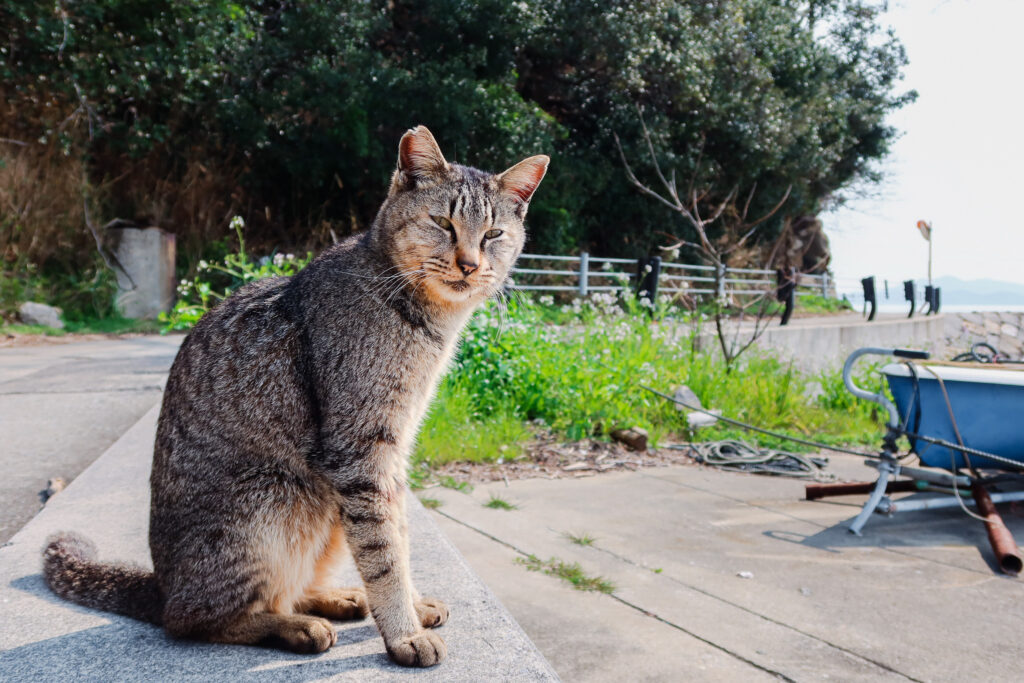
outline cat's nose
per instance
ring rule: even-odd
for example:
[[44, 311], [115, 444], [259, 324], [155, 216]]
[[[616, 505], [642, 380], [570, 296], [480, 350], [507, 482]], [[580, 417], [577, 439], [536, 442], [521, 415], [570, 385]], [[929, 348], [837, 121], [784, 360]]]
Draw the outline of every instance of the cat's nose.
[[464, 276], [468, 276], [478, 269], [479, 264], [468, 259], [459, 258], [457, 263]]

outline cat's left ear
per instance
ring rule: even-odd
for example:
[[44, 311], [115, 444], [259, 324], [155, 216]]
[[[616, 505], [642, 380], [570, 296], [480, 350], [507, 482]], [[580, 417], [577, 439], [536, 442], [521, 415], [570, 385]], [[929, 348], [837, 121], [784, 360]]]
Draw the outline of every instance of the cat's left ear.
[[536, 155], [520, 162], [498, 175], [497, 180], [502, 191], [523, 204], [527, 204], [546, 173], [550, 158], [546, 155]]

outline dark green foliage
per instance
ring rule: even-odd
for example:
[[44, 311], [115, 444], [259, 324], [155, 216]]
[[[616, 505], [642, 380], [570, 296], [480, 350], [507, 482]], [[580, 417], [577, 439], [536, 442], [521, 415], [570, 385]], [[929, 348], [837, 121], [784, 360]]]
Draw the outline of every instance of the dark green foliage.
[[[394, 162], [396, 141], [404, 129], [421, 122], [433, 129], [450, 159], [497, 170], [541, 150], [554, 156], [551, 172], [531, 209], [532, 250], [639, 254], [664, 241], [657, 231], [684, 232], [676, 217], [639, 195], [625, 180], [612, 136], [618, 133], [627, 155], [642, 175], [646, 162], [636, 107], [642, 108], [665, 166], [677, 169], [681, 187], [692, 185], [710, 204], [737, 186], [743, 197], [755, 186], [750, 215], [761, 215], [792, 185], [792, 197], [761, 238], [771, 240], [785, 215], [813, 213], [856, 181], [875, 179], [873, 162], [885, 155], [894, 133], [883, 117], [913, 97], [896, 90], [905, 58], [900, 44], [878, 25], [879, 4], [866, 0], [593, 2], [588, 0], [432, 0], [425, 2], [184, 2], [180, 0], [102, 0], [95, 2], [0, 0], [0, 92], [5, 110], [25, 113], [0, 133], [28, 141], [59, 139], [70, 154], [85, 155], [92, 181], [107, 188], [107, 215], [149, 214], [176, 232], [185, 251], [197, 260], [204, 242], [221, 233], [233, 211], [246, 217], [255, 246], [271, 243], [298, 251], [363, 227], [374, 217]], [[203, 203], [199, 190], [219, 199]]]

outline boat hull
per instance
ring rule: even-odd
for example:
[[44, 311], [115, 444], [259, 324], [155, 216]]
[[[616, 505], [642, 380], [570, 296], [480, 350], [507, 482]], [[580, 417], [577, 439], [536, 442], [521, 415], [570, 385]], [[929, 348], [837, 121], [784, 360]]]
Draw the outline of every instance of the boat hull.
[[[951, 408], [964, 445], [1024, 463], [1024, 372], [999, 368], [915, 365], [918, 389], [906, 364], [889, 364], [882, 369], [907, 431], [957, 444], [957, 438], [950, 412]], [[925, 465], [949, 469], [961, 468], [967, 465], [963, 455], [948, 448], [911, 438], [911, 445]], [[970, 456], [970, 463], [977, 467], [1006, 469], [1006, 465], [989, 459]], [[933, 372], [941, 377], [949, 397], [948, 407], [939, 382]], [[916, 423], [918, 408], [920, 416]]]

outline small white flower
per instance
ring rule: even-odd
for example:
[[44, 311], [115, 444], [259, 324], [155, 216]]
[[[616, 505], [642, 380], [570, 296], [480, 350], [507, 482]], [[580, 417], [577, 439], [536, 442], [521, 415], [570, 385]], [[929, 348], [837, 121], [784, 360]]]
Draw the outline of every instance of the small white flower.
[[289, 261], [293, 261], [295, 258], [294, 254], [290, 253], [289, 253], [285, 256], [285, 260]]
[[204, 260], [200, 260], [199, 265], [198, 263], [198, 268], [200, 271], [205, 270], [209, 268], [209, 264], [208, 262]]
[[241, 216], [236, 215], [231, 219], [229, 227], [233, 230], [237, 230], [243, 228], [245, 224]]
[[601, 265], [601, 270], [608, 271], [612, 270], [612, 266], [611, 262], [606, 261]]
[[180, 282], [180, 285], [185, 286], [189, 285], [188, 284], [188, 280], [184, 279], [183, 278]]

